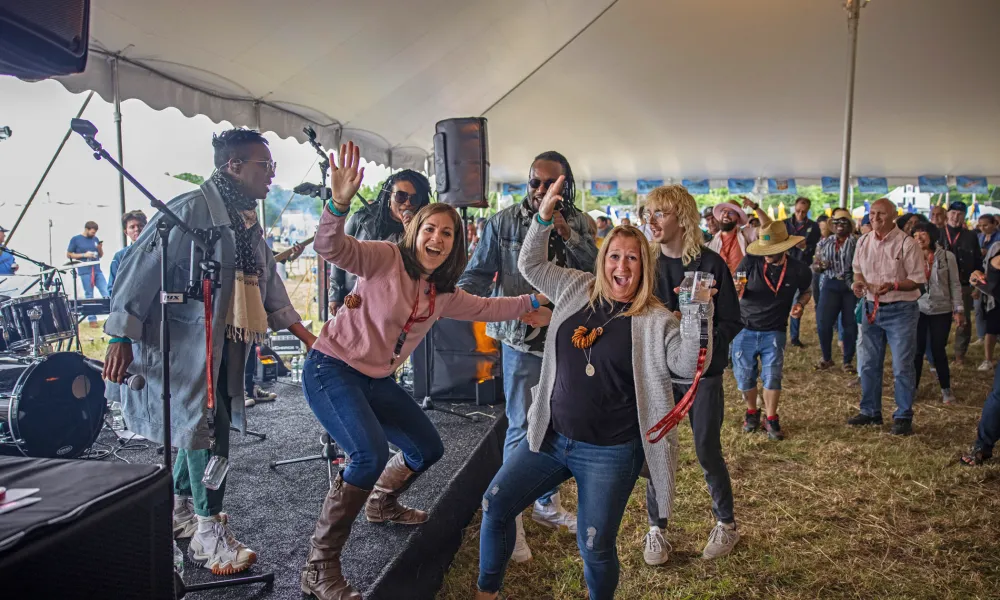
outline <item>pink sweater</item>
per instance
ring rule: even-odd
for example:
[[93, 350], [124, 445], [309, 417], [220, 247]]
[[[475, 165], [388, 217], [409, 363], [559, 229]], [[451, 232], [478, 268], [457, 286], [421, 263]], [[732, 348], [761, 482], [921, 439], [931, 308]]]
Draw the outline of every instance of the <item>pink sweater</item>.
[[391, 375], [416, 347], [437, 319], [443, 317], [468, 321], [505, 321], [513, 319], [531, 309], [530, 297], [483, 298], [469, 294], [457, 288], [454, 293], [436, 294], [434, 315], [424, 322], [414, 324], [395, 363], [389, 365], [397, 339], [410, 315], [415, 297], [419, 294], [418, 318], [426, 314], [429, 302], [425, 282], [412, 279], [405, 270], [399, 249], [395, 244], [381, 241], [358, 241], [344, 233], [345, 217], [337, 217], [324, 208], [314, 243], [314, 250], [326, 260], [358, 277], [356, 291], [363, 301], [358, 309], [340, 308], [335, 318], [325, 323], [313, 349], [341, 360], [367, 376], [381, 378]]

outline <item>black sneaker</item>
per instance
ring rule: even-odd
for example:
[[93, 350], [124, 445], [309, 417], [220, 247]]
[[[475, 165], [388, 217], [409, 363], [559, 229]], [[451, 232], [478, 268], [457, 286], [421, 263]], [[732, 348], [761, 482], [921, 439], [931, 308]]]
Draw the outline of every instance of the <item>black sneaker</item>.
[[794, 339], [791, 341], [791, 345], [798, 348], [805, 348], [806, 346], [798, 339]]
[[764, 421], [764, 428], [768, 435], [769, 440], [776, 441], [780, 441], [784, 439], [784, 434], [781, 429], [777, 414], [774, 419], [766, 418]]
[[748, 410], [745, 415], [745, 419], [743, 425], [743, 431], [747, 433], [752, 433], [758, 431], [760, 427], [760, 412], [759, 410], [751, 414]]
[[910, 435], [913, 433], [912, 426], [912, 419], [904, 419], [898, 418], [893, 420], [895, 421], [890, 432], [894, 435]]
[[847, 423], [852, 426], [881, 425], [883, 424], [882, 415], [870, 416], [860, 413], [859, 414], [848, 419]]

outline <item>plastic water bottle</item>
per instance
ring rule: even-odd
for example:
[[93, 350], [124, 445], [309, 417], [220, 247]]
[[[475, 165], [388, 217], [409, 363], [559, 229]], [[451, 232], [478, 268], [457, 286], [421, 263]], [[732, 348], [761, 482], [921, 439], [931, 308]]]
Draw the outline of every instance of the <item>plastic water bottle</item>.
[[122, 431], [125, 429], [125, 425], [121, 408], [121, 402], [115, 399], [110, 406], [110, 411], [112, 419], [112, 429], [115, 431]]
[[680, 318], [681, 337], [684, 339], [697, 339], [701, 334], [701, 326], [702, 312], [704, 308], [701, 304], [689, 303], [680, 305], [681, 319]]
[[678, 289], [678, 302], [681, 306], [692, 303], [692, 294], [694, 287], [694, 280], [695, 272], [685, 272], [685, 276]]
[[301, 361], [300, 357], [296, 356], [292, 360], [292, 378], [293, 382], [299, 382], [301, 379]]
[[180, 549], [175, 540], [173, 543], [173, 563], [175, 571], [179, 576], [183, 577], [184, 571], [184, 553]]

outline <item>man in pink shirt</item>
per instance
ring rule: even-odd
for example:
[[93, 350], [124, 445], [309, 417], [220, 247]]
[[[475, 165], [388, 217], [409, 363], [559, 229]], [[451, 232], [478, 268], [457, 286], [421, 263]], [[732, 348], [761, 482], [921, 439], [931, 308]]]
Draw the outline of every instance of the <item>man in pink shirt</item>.
[[862, 392], [859, 414], [847, 420], [850, 425], [881, 425], [882, 384], [886, 342], [891, 349], [897, 409], [894, 414], [893, 435], [908, 435], [912, 433], [912, 408], [915, 392], [915, 376], [914, 357], [919, 309], [916, 301], [922, 294], [921, 287], [926, 281], [923, 256], [916, 242], [895, 226], [896, 207], [890, 200], [883, 198], [872, 204], [869, 214], [873, 230], [859, 238], [853, 261], [854, 281], [852, 288], [857, 298], [863, 298], [864, 312], [861, 323], [862, 351], [858, 353]]

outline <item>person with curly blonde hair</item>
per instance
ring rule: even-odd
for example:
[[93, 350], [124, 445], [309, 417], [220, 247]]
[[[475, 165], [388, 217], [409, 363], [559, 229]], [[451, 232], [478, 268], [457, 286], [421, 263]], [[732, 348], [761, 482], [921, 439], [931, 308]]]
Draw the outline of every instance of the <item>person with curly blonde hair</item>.
[[[735, 526], [732, 490], [729, 473], [721, 450], [721, 427], [724, 413], [723, 372], [727, 365], [730, 342], [741, 330], [739, 301], [728, 265], [719, 254], [703, 245], [703, 235], [699, 225], [700, 217], [695, 200], [682, 185], [669, 185], [656, 188], [647, 196], [645, 210], [652, 233], [652, 242], [658, 249], [656, 267], [656, 296], [672, 311], [680, 310], [676, 291], [687, 272], [702, 271], [714, 274], [717, 292], [714, 296], [713, 358], [706, 368], [689, 415], [697, 456], [707, 482], [717, 523], [703, 552], [703, 557], [709, 559], [727, 555], [740, 538]], [[658, 498], [652, 484], [648, 482], [646, 495], [650, 529], [644, 539], [644, 560], [651, 565], [664, 564], [669, 558], [670, 545], [663, 538], [668, 519], [660, 517], [659, 503], [672, 504], [672, 497]], [[683, 397], [691, 385], [674, 378], [672, 387], [675, 401]]]

